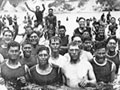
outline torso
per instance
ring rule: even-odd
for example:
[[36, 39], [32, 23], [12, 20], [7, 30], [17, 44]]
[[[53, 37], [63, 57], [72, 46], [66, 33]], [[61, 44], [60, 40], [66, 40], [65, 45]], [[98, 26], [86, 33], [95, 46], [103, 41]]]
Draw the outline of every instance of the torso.
[[26, 65], [30, 68], [35, 65], [37, 64], [37, 60], [35, 56], [32, 55], [27, 61], [23, 56], [20, 61], [20, 62], [22, 65]]
[[5, 63], [1, 65], [1, 76], [6, 80], [4, 81], [9, 81], [15, 83], [16, 83], [18, 78], [23, 77], [24, 77], [26, 73], [25, 68], [25, 66], [20, 66], [16, 68], [14, 68], [14, 69], [9, 67], [6, 63], [5, 61]]
[[109, 59], [115, 63], [116, 67], [116, 73], [117, 75], [120, 64], [120, 61], [119, 52], [115, 52], [117, 53], [113, 56], [107, 55], [109, 54], [106, 55], [108, 59]]
[[112, 62], [108, 60], [107, 60], [106, 64], [102, 66], [96, 64], [94, 60], [91, 62], [91, 63], [93, 67], [94, 72], [96, 77], [97, 82], [101, 82], [101, 81], [106, 83], [110, 82], [111, 78]]
[[30, 72], [33, 82], [37, 84], [42, 86], [47, 85], [52, 85], [57, 84], [61, 82], [61, 76], [60, 78], [59, 68], [57, 67], [52, 67], [52, 69], [49, 73], [45, 74], [44, 75], [39, 73], [36, 68], [37, 68], [37, 65], [35, 66], [34, 67], [30, 69]]
[[67, 85], [71, 87], [75, 87], [78, 88], [79, 87], [78, 84], [79, 83], [81, 79], [86, 78], [84, 79], [88, 79], [88, 76], [87, 75], [90, 69], [92, 69], [92, 68], [91, 64], [87, 61], [81, 61], [75, 64], [71, 64], [70, 62], [66, 63], [66, 64], [63, 69], [63, 71], [67, 79]]

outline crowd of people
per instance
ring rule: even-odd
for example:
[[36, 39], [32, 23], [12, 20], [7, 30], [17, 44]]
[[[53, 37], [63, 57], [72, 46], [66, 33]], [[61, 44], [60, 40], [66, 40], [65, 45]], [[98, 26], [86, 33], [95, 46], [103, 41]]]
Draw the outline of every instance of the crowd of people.
[[[19, 26], [17, 20], [17, 16], [12, 17], [9, 15], [0, 17], [0, 32], [2, 36], [0, 40], [0, 84], [4, 84], [9, 90], [41, 90], [39, 89], [32, 89], [38, 87], [42, 90], [86, 90], [89, 86], [95, 90], [114, 90], [112, 85], [115, 83], [117, 77], [119, 77], [120, 72], [119, 68], [120, 64], [120, 40], [116, 36], [116, 32], [119, 28], [118, 27], [119, 24], [116, 22], [116, 18], [112, 16], [110, 12], [108, 12], [107, 17], [103, 14], [100, 19], [95, 18], [95, 17], [87, 19], [83, 17], [76, 17], [76, 23], [78, 23], [79, 27], [76, 27], [72, 36], [72, 37], [66, 34], [66, 26], [61, 24], [61, 21], [57, 21], [57, 16], [55, 16], [53, 12], [54, 12], [52, 8], [49, 8], [47, 16], [43, 16], [45, 9], [44, 3], [42, 12], [39, 6], [36, 6], [36, 11], [31, 10], [27, 3], [25, 3], [26, 7], [35, 14], [36, 20], [35, 20], [27, 14], [24, 18], [24, 28], [25, 32], [19, 35]], [[23, 36], [22, 41], [15, 41], [17, 36]], [[106, 88], [100, 87], [102, 85], [109, 85], [109, 87], [106, 86]], [[106, 37], [105, 30], [108, 29], [108, 34]], [[8, 21], [8, 26], [5, 21]], [[92, 89], [87, 89], [90, 90]]]

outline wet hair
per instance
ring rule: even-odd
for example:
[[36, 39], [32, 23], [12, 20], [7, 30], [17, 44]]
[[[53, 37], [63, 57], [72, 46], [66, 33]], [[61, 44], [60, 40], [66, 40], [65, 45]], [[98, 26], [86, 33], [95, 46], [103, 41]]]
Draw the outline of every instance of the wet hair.
[[85, 18], [84, 17], [80, 17], [78, 20], [78, 22], [82, 20], [86, 21], [85, 20]]
[[50, 51], [48, 47], [44, 45], [42, 45], [38, 48], [37, 53], [38, 55], [39, 53], [40, 52], [44, 50], [46, 50], [49, 55], [50, 53]]
[[8, 43], [8, 47], [7, 47], [9, 51], [10, 47], [18, 47], [20, 51], [20, 44], [19, 43], [15, 41], [10, 41], [12, 42]]
[[86, 41], [91, 41], [92, 43], [92, 38], [90, 37], [84, 37], [86, 38], [82, 38], [82, 42], [84, 43]]
[[49, 8], [49, 12], [50, 10], [54, 11], [53, 10], [52, 8]]
[[115, 19], [116, 21], [116, 18], [115, 17], [111, 17], [111, 19]]
[[95, 51], [100, 49], [105, 48], [106, 50], [106, 43], [104, 42], [97, 42], [99, 43], [95, 43], [94, 47]]
[[72, 42], [68, 44], [68, 48], [69, 50], [70, 46], [78, 46], [79, 49], [80, 47], [77, 42], [73, 42], [72, 40]]
[[12, 31], [10, 30], [5, 30], [3, 33], [3, 35], [7, 32], [11, 33], [12, 37], [14, 35]]
[[30, 33], [30, 37], [33, 33], [37, 34], [38, 38], [39, 37], [39, 33], [35, 31], [33, 31]]
[[34, 20], [34, 22], [39, 22], [36, 20]]
[[82, 39], [80, 35], [73, 35], [71, 38], [72, 42], [73, 41], [75, 37], [79, 37], [82, 41]]
[[64, 25], [60, 25], [59, 28], [59, 29], [63, 29], [62, 28], [66, 31], [66, 27]]
[[34, 29], [32, 27], [27, 25], [27, 26], [24, 27], [24, 29], [29, 28], [31, 28], [32, 31]]
[[4, 27], [3, 30], [5, 29], [9, 30], [9, 27]]
[[54, 41], [58, 40], [59, 40], [59, 41], [61, 45], [61, 40], [58, 36], [54, 36], [49, 39], [49, 43], [51, 44], [51, 40], [56, 40]]
[[30, 41], [28, 40], [26, 40], [23, 44], [22, 42], [22, 47], [27, 44], [30, 44], [32, 46]]
[[106, 41], [106, 43], [107, 45], [109, 41], [113, 39], [117, 44], [118, 40], [115, 36], [111, 37], [113, 36], [109, 37]]

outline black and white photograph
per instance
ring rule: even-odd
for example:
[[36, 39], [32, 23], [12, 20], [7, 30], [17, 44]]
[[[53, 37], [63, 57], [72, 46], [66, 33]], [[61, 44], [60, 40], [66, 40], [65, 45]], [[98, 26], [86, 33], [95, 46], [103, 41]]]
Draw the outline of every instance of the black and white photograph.
[[0, 90], [120, 90], [120, 0], [0, 0]]

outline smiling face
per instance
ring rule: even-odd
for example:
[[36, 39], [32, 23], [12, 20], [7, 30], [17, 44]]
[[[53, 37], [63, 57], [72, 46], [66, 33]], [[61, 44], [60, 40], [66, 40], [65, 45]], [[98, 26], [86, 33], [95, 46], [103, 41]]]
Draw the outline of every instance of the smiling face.
[[106, 49], [105, 48], [102, 48], [97, 50], [96, 51], [95, 53], [96, 61], [101, 64], [104, 63], [106, 55]]
[[30, 38], [29, 38], [32, 45], [37, 45], [39, 41], [39, 38], [37, 34], [36, 33], [32, 33], [30, 36]]
[[84, 28], [85, 27], [85, 23], [86, 23], [84, 19], [81, 19], [79, 22], [79, 26], [80, 28]]
[[92, 41], [88, 40], [87, 39], [84, 43], [84, 48], [86, 51], [90, 51], [92, 48]]
[[31, 56], [32, 50], [32, 45], [30, 44], [26, 44], [22, 46], [24, 47], [22, 48], [24, 56], [25, 57], [29, 58]]
[[5, 32], [2, 39], [6, 44], [7, 42], [7, 44], [13, 40], [13, 37], [11, 32]]
[[114, 52], [117, 46], [117, 42], [113, 39], [109, 40], [109, 41], [107, 45], [107, 47], [109, 51], [113, 51]]

